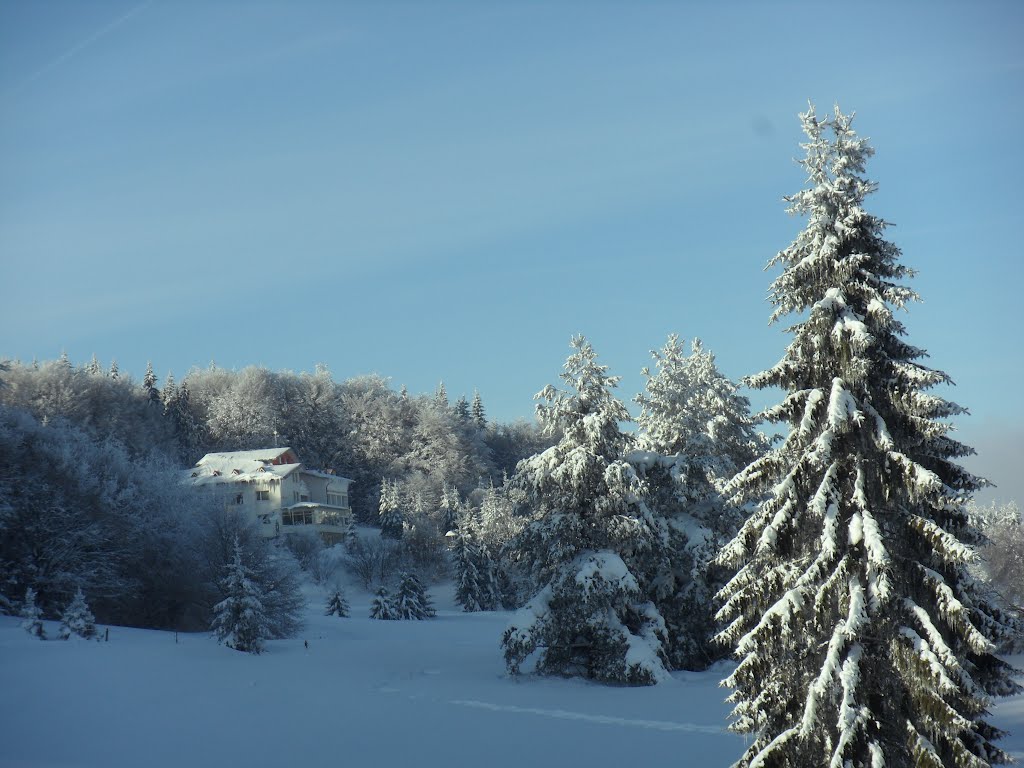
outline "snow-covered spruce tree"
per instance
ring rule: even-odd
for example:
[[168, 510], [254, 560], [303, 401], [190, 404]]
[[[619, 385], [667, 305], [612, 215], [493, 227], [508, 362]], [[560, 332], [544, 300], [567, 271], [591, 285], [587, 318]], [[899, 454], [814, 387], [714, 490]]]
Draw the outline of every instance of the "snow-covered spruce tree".
[[157, 380], [151, 360], [147, 365], [142, 384], [143, 389], [146, 394], [146, 398], [150, 405], [159, 405], [161, 398], [160, 391], [156, 386]]
[[454, 562], [456, 585], [455, 601], [467, 612], [497, 610], [501, 604], [501, 597], [496, 574], [496, 568], [486, 544], [481, 537], [480, 527], [472, 508], [465, 508], [456, 528], [456, 539], [454, 553]]
[[906, 330], [892, 314], [917, 296], [900, 282], [913, 273], [899, 263], [900, 249], [883, 238], [885, 222], [863, 210], [862, 202], [876, 186], [862, 175], [873, 149], [853, 132], [850, 115], [819, 119], [812, 108], [802, 116], [809, 187], [788, 199], [791, 213], [808, 216], [809, 222], [793, 243], [769, 262], [785, 268], [772, 285], [773, 321], [792, 313], [800, 317], [785, 355], [774, 367], [749, 379], [751, 387], [782, 387], [788, 395], [765, 416], [791, 428], [781, 444], [740, 472], [728, 487], [744, 499], [767, 495], [719, 559], [739, 571], [721, 592], [722, 641], [734, 647], [739, 666], [722, 684], [733, 688], [733, 730], [754, 735], [737, 766], [829, 766], [833, 768], [978, 767], [1007, 762], [1007, 756], [993, 743], [1001, 734], [983, 719], [991, 697], [1015, 691], [1008, 665], [992, 655], [993, 641], [1003, 630], [1003, 617], [981, 598], [966, 569], [976, 537], [963, 506], [981, 482], [954, 462], [972, 451], [949, 437], [949, 419], [965, 410], [927, 391], [949, 378], [916, 362], [926, 354], [902, 340]]
[[421, 620], [435, 616], [435, 611], [423, 585], [417, 576], [411, 573], [402, 573], [399, 587], [392, 604], [395, 618], [402, 620]]
[[378, 590], [374, 599], [372, 602], [369, 616], [373, 619], [386, 620], [393, 620], [398, 618], [395, 613], [393, 601], [386, 587], [381, 586]]
[[473, 420], [479, 429], [485, 429], [487, 425], [486, 412], [479, 391], [474, 391], [474, 394], [470, 409], [471, 415]]
[[31, 635], [40, 639], [46, 639], [45, 629], [42, 622], [42, 612], [37, 603], [37, 595], [35, 590], [31, 588], [27, 588], [20, 615], [23, 620], [21, 626]]
[[350, 608], [342, 590], [338, 587], [332, 594], [326, 606], [325, 615], [329, 616], [333, 615], [342, 618], [350, 616]]
[[379, 509], [379, 522], [381, 529], [381, 535], [387, 538], [398, 539], [402, 538], [404, 519], [401, 507], [401, 500], [396, 482], [385, 478], [382, 482], [380, 494]]
[[86, 639], [94, 639], [97, 635], [97, 630], [95, 624], [95, 618], [88, 605], [80, 587], [76, 592], [72, 600], [62, 612], [59, 633], [60, 639], [67, 640], [73, 634]]
[[270, 629], [264, 608], [262, 592], [253, 579], [251, 571], [243, 564], [241, 544], [236, 537], [232, 561], [226, 565], [226, 574], [221, 585], [227, 597], [215, 606], [212, 628], [220, 642], [235, 650], [257, 654], [261, 652], [264, 639], [270, 636]]
[[755, 431], [748, 400], [737, 393], [737, 385], [718, 371], [713, 354], [696, 338], [687, 356], [677, 334], [670, 335], [662, 351], [653, 351], [656, 374], [645, 367], [646, 391], [634, 399], [642, 407], [638, 418], [637, 449], [626, 456], [648, 487], [647, 503], [655, 514], [665, 518], [675, 540], [671, 549], [676, 553], [673, 572], [664, 576], [675, 584], [658, 605], [668, 626], [670, 660], [675, 668], [702, 669], [722, 656], [723, 650], [712, 640], [715, 630], [711, 598], [723, 584], [720, 568], [711, 567], [710, 561], [735, 534], [742, 521], [739, 510], [721, 499], [720, 489], [739, 470], [765, 450], [765, 440]]
[[528, 604], [514, 615], [502, 638], [507, 669], [514, 675], [526, 659], [537, 652], [536, 669], [541, 674], [573, 675], [611, 682], [650, 685], [665, 677], [665, 624], [648, 594], [656, 577], [664, 571], [666, 535], [644, 503], [639, 481], [631, 466], [620, 458], [631, 442], [619, 425], [630, 418], [625, 406], [611, 393], [619, 378], [608, 375], [606, 366], [600, 365], [590, 344], [582, 337], [575, 336], [562, 378], [573, 391], [564, 393], [548, 385], [537, 397], [548, 402], [537, 406], [538, 418], [548, 431], [562, 430], [562, 437], [554, 447], [521, 462], [513, 482], [524, 489], [538, 516], [519, 537], [516, 548], [536, 579], [536, 592]]

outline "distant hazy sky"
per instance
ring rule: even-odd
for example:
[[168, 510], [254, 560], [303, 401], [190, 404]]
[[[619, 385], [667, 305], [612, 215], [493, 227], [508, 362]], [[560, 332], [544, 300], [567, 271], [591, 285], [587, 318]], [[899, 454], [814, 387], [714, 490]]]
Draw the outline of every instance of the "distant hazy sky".
[[[728, 375], [738, 378], [775, 363], [789, 338], [768, 323], [766, 260], [789, 243], [803, 223], [786, 215], [780, 198], [801, 188], [798, 112], [812, 99], [823, 112], [838, 101], [879, 151], [868, 172], [881, 186], [868, 208], [897, 225], [890, 230], [925, 300], [906, 317], [911, 339], [959, 383], [945, 395], [972, 409], [958, 429], [982, 454], [970, 464], [1000, 484], [996, 497], [1024, 499], [1024, 427], [1021, 296], [1024, 288], [1024, 3], [601, 2], [108, 2], [0, 0], [0, 356], [111, 360], [139, 377], [147, 360], [179, 377], [194, 365], [309, 370], [324, 361], [338, 378], [378, 371], [415, 392], [432, 391], [442, 378], [453, 397], [479, 389], [492, 417], [530, 417], [533, 394], [559, 374], [571, 334], [584, 332], [622, 383], [626, 400], [643, 387], [639, 370], [670, 332], [703, 337]], [[758, 407], [779, 396], [756, 393]]]

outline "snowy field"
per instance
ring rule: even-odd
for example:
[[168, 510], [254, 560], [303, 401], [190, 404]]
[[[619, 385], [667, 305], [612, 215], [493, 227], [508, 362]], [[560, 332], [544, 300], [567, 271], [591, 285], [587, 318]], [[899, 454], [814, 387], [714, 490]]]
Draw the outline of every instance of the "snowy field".
[[[38, 642], [22, 630], [17, 619], [0, 617], [0, 768], [243, 766], [368, 766], [521, 768], [547, 766], [727, 766], [742, 752], [743, 739], [725, 731], [725, 691], [716, 687], [725, 670], [675, 674], [670, 682], [650, 688], [609, 687], [576, 680], [507, 677], [498, 645], [508, 613], [463, 614], [451, 603], [450, 590], [433, 590], [439, 617], [418, 623], [368, 620], [369, 594], [350, 591], [354, 619], [319, 616], [322, 595], [312, 590], [306, 629], [298, 639], [271, 642], [263, 656], [252, 656], [221, 647], [208, 635], [178, 635], [113, 627], [108, 642]], [[998, 705], [996, 723], [1015, 732], [1003, 745], [1024, 759], [1024, 696]]]

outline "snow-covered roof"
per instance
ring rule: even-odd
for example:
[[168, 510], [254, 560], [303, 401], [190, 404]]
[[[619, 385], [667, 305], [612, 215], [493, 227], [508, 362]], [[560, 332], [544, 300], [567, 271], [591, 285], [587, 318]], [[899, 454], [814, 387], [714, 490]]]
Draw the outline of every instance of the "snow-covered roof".
[[305, 469], [301, 463], [297, 462], [294, 452], [288, 447], [278, 448], [270, 448], [244, 451], [209, 453], [199, 460], [193, 468], [185, 473], [187, 480], [194, 485], [203, 485], [248, 482], [263, 480], [281, 479], [300, 469], [302, 475], [320, 478], [346, 488], [352, 480], [327, 472]]
[[289, 447], [273, 447], [260, 449], [243, 451], [209, 453], [197, 462], [197, 466], [204, 465], [209, 462], [232, 461], [254, 461], [268, 463], [280, 462], [281, 457], [293, 450]]
[[272, 463], [291, 451], [289, 448], [221, 453], [213, 453], [205, 455], [188, 474], [193, 485], [202, 485], [247, 482], [253, 482], [261, 480], [279, 480], [302, 468], [301, 463], [276, 464]]

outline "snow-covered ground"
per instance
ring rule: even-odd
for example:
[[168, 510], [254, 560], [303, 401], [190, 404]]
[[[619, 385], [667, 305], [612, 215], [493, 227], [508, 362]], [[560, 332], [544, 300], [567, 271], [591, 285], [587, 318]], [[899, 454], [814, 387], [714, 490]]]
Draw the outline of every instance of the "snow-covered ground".
[[[271, 642], [263, 655], [251, 656], [218, 645], [209, 635], [182, 635], [111, 627], [109, 642], [39, 642], [22, 630], [16, 618], [0, 618], [0, 768], [215, 766], [314, 766], [323, 765], [520, 768], [559, 765], [613, 766], [646, 765], [726, 766], [742, 752], [742, 739], [725, 731], [725, 691], [716, 687], [725, 670], [674, 674], [670, 682], [647, 688], [610, 687], [574, 680], [506, 676], [498, 644], [508, 613], [463, 614], [451, 602], [449, 589], [433, 590], [440, 610], [436, 619], [420, 622], [373, 621], [367, 618], [370, 596], [350, 591], [353, 619], [320, 616], [321, 595], [312, 591], [307, 627], [298, 639]], [[1003, 744], [1024, 758], [1024, 696], [998, 705], [996, 723], [1015, 732]]]

